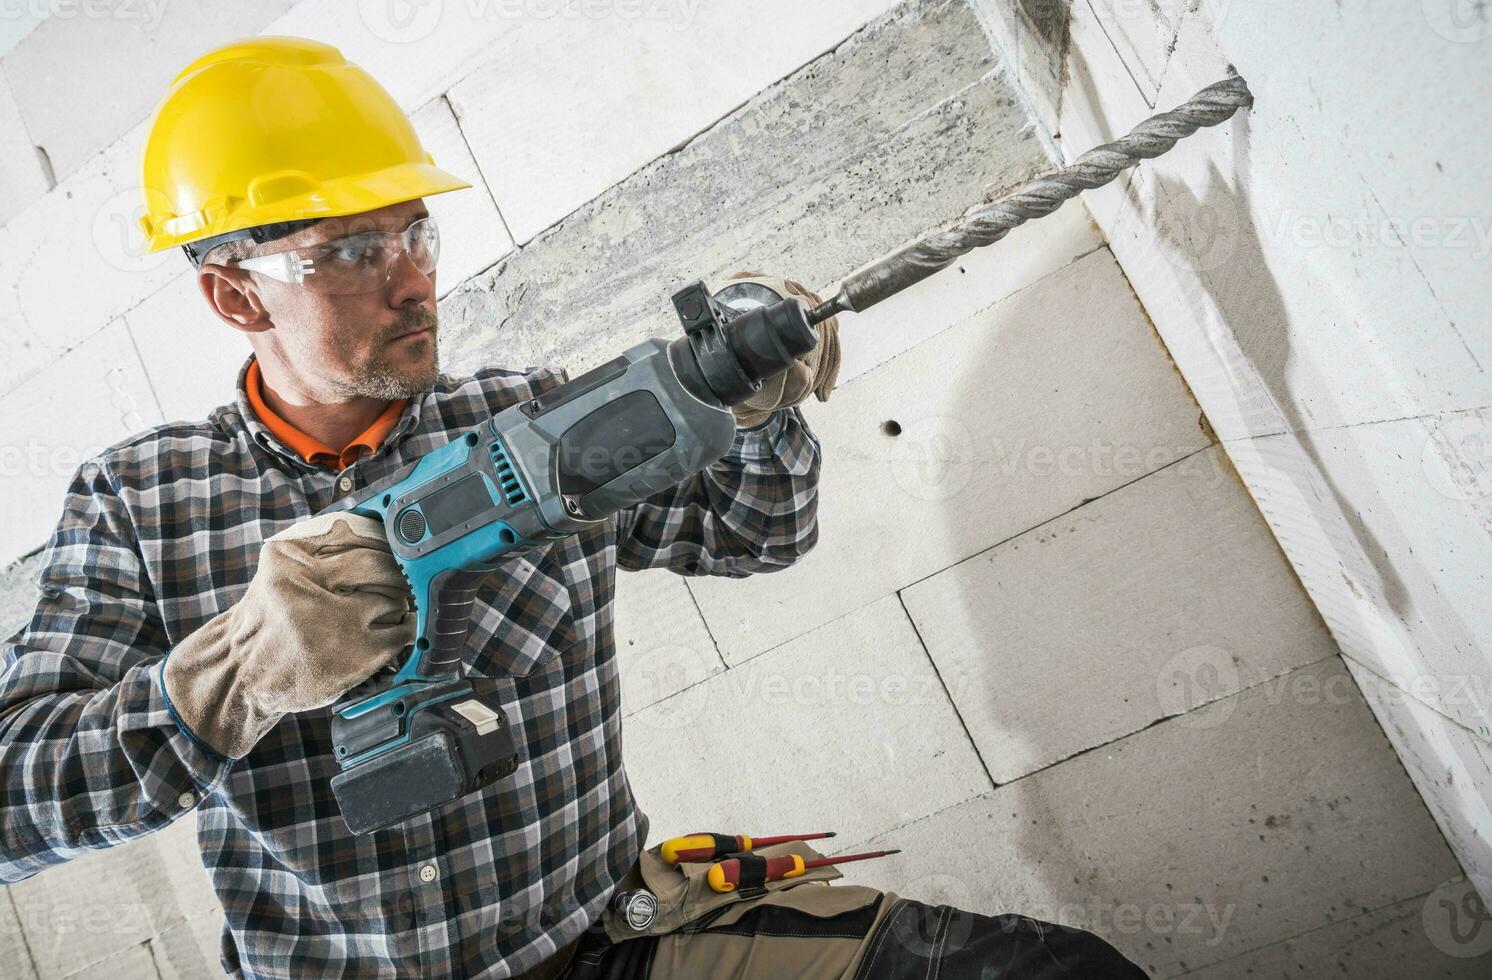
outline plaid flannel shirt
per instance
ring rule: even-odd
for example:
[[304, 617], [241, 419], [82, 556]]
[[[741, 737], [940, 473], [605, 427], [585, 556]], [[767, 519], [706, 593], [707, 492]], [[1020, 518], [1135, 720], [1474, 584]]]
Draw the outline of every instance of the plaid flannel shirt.
[[161, 666], [170, 648], [243, 596], [265, 538], [428, 452], [499, 411], [569, 379], [564, 370], [487, 368], [464, 380], [442, 375], [431, 392], [414, 397], [380, 448], [339, 472], [307, 464], [258, 422], [244, 392], [245, 361], [235, 400], [200, 422], [169, 422], [115, 444], [78, 467], [41, 563], [39, 602], [29, 622], [5, 641], [0, 688], [0, 880], [15, 881], [88, 851], [128, 842], [195, 811], [203, 860], [226, 915], [220, 958], [229, 974], [256, 977], [505, 977], [529, 970], [591, 925], [645, 843], [647, 820], [634, 801], [623, 766], [613, 604], [616, 569], [668, 568], [680, 574], [738, 576], [787, 568], [814, 546], [820, 448], [796, 406], [778, 411], [761, 427], [738, 431], [729, 454], [697, 475], [584, 532], [548, 544], [490, 579], [479, 591], [464, 662], [470, 672], [504, 680], [503, 699], [522, 756], [519, 772], [483, 791], [391, 829], [360, 837], [346, 831], [328, 783], [338, 769], [330, 751], [329, 709], [285, 717], [242, 761], [223, 761], [174, 724], [162, 693]]

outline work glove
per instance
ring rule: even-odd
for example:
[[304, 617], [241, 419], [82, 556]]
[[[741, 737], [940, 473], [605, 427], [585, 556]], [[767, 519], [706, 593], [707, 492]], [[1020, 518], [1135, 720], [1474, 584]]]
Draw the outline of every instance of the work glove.
[[389, 662], [414, 640], [414, 618], [409, 587], [391, 552], [381, 522], [356, 514], [341, 512], [305, 519], [268, 538], [262, 545], [255, 574], [243, 598], [180, 642], [167, 656], [162, 676], [168, 699], [179, 721], [198, 739], [229, 759], [242, 758], [284, 715], [325, 707]]
[[[835, 383], [840, 364], [840, 351], [837, 315], [817, 325], [818, 343], [811, 351], [798, 357], [793, 365], [776, 375], [763, 380], [761, 389], [745, 401], [732, 407], [738, 428], [750, 428], [761, 424], [776, 410], [801, 403], [813, 392], [821, 402], [827, 401]], [[745, 280], [765, 285], [783, 296], [796, 295], [804, 298], [812, 308], [822, 302], [817, 295], [795, 281], [756, 273], [738, 272], [730, 277], [730, 282]]]

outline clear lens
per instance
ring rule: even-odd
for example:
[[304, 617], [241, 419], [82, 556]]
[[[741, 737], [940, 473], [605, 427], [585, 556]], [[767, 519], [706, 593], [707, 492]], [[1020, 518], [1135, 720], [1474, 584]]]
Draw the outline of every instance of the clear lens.
[[377, 290], [387, 282], [398, 256], [405, 253], [422, 274], [431, 275], [435, 270], [439, 253], [439, 234], [433, 218], [423, 218], [414, 222], [401, 233], [385, 231], [362, 231], [289, 253], [292, 263], [299, 261], [301, 283], [306, 289], [325, 294], [354, 294]]

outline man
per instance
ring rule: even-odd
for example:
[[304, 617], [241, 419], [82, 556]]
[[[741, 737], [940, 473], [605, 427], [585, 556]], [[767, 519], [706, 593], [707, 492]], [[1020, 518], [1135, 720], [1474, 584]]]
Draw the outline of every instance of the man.
[[[91, 850], [131, 841], [195, 811], [203, 858], [226, 916], [221, 963], [231, 975], [266, 977], [740, 976], [839, 976], [853, 961], [871, 980], [948, 953], [945, 976], [971, 963], [1040, 964], [1018, 975], [1135, 976], [1100, 940], [1015, 917], [987, 919], [860, 889], [772, 886], [714, 899], [642, 848], [648, 831], [623, 769], [612, 604], [616, 569], [736, 576], [787, 569], [815, 545], [820, 445], [796, 406], [812, 391], [826, 399], [837, 361], [831, 327], [814, 351], [740, 407], [732, 449], [704, 471], [591, 529], [519, 555], [487, 577], [478, 593], [462, 665], [473, 675], [498, 678], [522, 762], [516, 774], [450, 805], [364, 837], [348, 833], [333, 798], [329, 705], [404, 649], [414, 634], [407, 588], [378, 522], [351, 514], [312, 516], [501, 411], [566, 381], [564, 370], [487, 368], [459, 380], [438, 371], [435, 276], [439, 239], [423, 198], [470, 185], [436, 168], [388, 93], [331, 47], [295, 38], [256, 38], [209, 52], [181, 73], [152, 121], [144, 159], [147, 212], [142, 222], [153, 249], [182, 246], [213, 314], [246, 337], [253, 352], [239, 373], [236, 398], [198, 423], [169, 422], [116, 444], [79, 467], [41, 564], [39, 604], [30, 622], [6, 644], [0, 688], [0, 879], [15, 881]], [[627, 936], [608, 905], [617, 892], [645, 886], [660, 898], [668, 935], [644, 923]]]

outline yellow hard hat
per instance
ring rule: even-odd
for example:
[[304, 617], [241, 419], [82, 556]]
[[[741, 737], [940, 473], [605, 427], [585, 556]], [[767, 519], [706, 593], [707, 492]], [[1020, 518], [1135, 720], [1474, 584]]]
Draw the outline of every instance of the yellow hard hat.
[[148, 253], [182, 245], [195, 264], [213, 247], [238, 238], [269, 240], [323, 218], [353, 214], [472, 185], [436, 167], [398, 103], [365, 71], [347, 61], [336, 47], [304, 38], [265, 36], [235, 42], [206, 53], [180, 72], [151, 120], [140, 167], [145, 210], [140, 219]]

